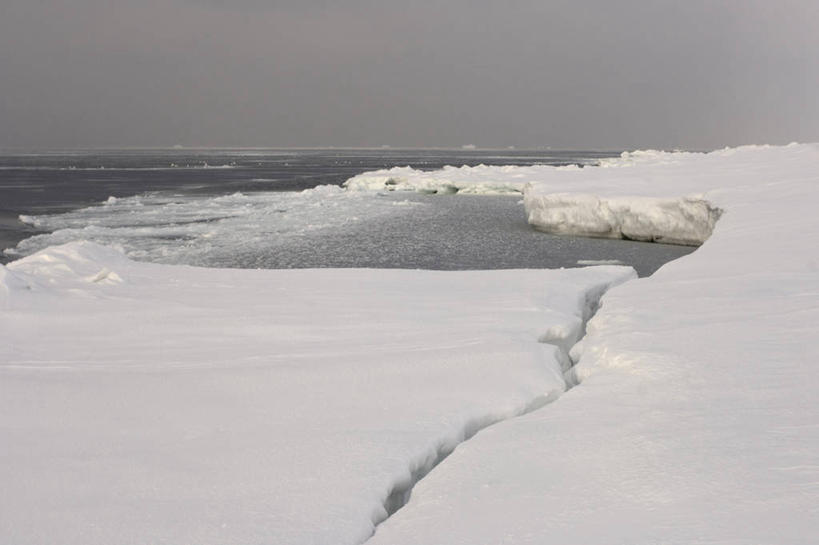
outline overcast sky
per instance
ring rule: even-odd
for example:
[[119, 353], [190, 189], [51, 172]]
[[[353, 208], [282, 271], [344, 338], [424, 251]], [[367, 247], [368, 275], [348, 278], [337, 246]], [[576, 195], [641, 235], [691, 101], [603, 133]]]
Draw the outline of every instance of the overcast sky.
[[815, 0], [598, 0], [594, 1], [512, 0], [393, 1], [380, 0], [0, 0], [0, 147], [171, 146], [451, 146], [589, 148], [713, 148], [739, 144], [819, 141], [819, 1]]

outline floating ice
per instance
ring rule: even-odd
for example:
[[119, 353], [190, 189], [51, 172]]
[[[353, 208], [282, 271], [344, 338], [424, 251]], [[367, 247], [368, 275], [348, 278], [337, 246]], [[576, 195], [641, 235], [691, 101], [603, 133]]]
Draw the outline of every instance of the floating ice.
[[334, 231], [359, 222], [363, 218], [370, 219], [407, 212], [412, 208], [405, 203], [366, 194], [359, 194], [328, 185], [300, 192], [237, 193], [218, 197], [176, 196], [164, 194], [153, 194], [121, 198], [111, 197], [100, 206], [94, 206], [61, 214], [19, 217], [23, 222], [51, 233], [31, 237], [20, 242], [17, 247], [5, 252], [13, 256], [25, 256], [50, 246], [83, 240], [122, 247], [130, 258], [161, 263], [180, 263], [208, 266], [231, 266], [242, 254], [261, 254], [279, 251], [283, 246], [308, 234], [323, 231]]

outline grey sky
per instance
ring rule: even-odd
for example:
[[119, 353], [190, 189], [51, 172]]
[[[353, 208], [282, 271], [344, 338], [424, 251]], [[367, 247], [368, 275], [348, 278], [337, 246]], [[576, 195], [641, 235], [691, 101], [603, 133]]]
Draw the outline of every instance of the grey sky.
[[711, 148], [740, 144], [819, 140], [819, 4], [816, 0], [638, 1], [465, 0], [412, 2], [361, 0], [0, 0], [0, 145], [49, 147], [202, 145], [207, 146], [457, 146], [468, 143], [483, 146], [618, 148], [655, 147]]

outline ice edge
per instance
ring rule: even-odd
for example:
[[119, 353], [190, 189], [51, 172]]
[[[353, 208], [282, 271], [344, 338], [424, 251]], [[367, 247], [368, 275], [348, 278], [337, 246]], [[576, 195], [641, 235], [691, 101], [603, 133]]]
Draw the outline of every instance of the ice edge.
[[524, 189], [524, 202], [528, 223], [538, 230], [553, 234], [609, 238], [694, 246], [701, 246], [710, 236], [723, 211], [700, 196], [684, 196], [676, 198], [636, 197], [606, 197], [583, 193], [539, 193], [536, 187], [529, 185]]

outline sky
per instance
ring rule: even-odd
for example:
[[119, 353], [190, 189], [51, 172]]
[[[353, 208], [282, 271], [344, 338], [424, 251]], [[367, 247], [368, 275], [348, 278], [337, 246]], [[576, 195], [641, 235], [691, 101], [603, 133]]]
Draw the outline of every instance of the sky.
[[0, 146], [41, 148], [207, 146], [297, 147], [334, 146], [456, 147], [460, 146], [585, 149], [710, 149], [743, 144], [819, 141], [819, 3], [815, 0], [619, 0], [468, 0], [399, 2], [383, 0], [0, 0]]

